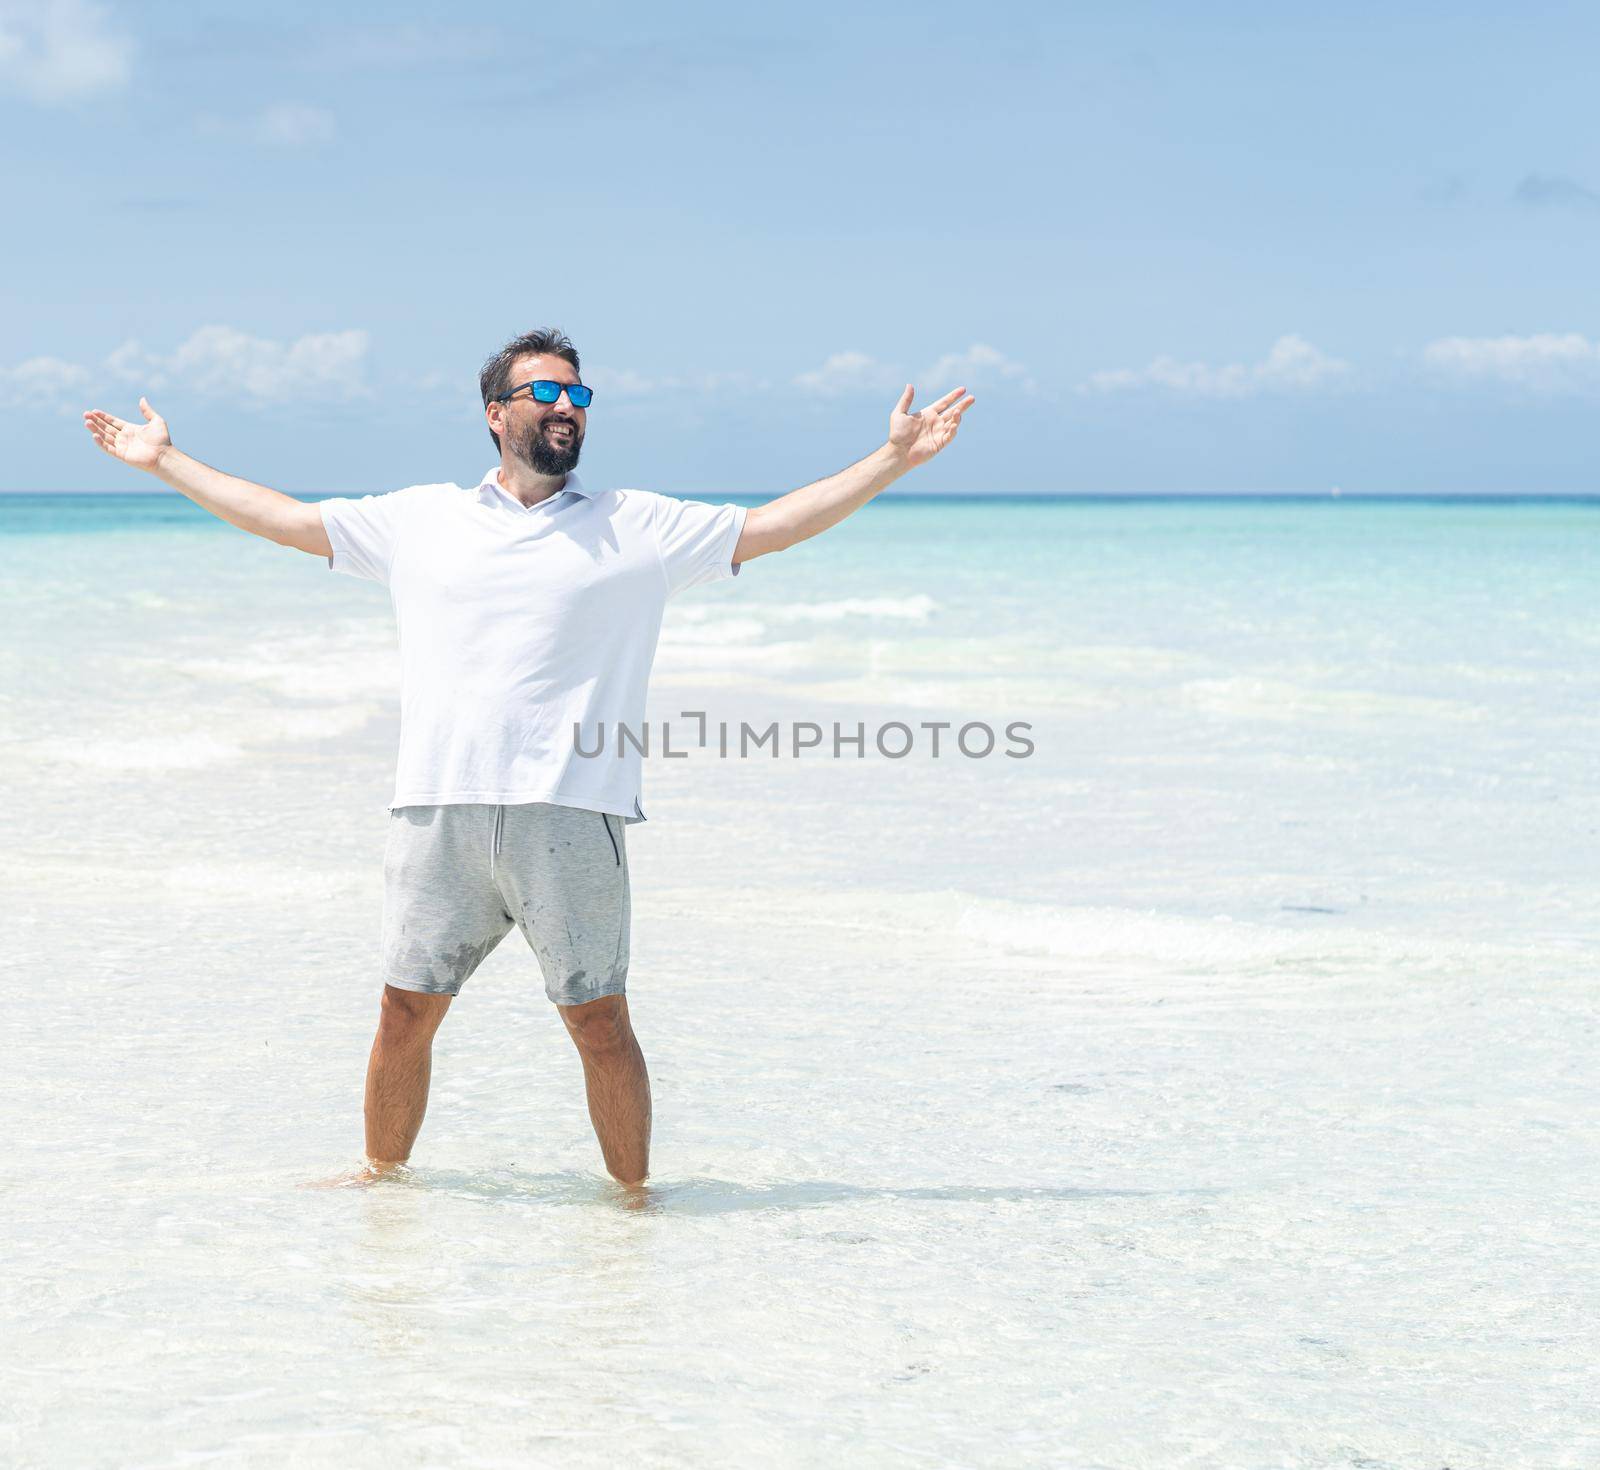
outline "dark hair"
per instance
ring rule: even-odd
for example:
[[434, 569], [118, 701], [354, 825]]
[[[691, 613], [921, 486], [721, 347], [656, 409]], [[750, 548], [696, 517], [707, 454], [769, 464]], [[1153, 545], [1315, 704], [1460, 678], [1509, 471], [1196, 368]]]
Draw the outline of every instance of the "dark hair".
[[[485, 408], [494, 399], [512, 387], [511, 376], [517, 358], [530, 355], [557, 355], [570, 363], [575, 373], [581, 374], [578, 352], [570, 340], [557, 329], [546, 329], [528, 332], [513, 338], [485, 362], [480, 373], [480, 387]], [[499, 436], [491, 428], [490, 433], [497, 450], [501, 448]]]

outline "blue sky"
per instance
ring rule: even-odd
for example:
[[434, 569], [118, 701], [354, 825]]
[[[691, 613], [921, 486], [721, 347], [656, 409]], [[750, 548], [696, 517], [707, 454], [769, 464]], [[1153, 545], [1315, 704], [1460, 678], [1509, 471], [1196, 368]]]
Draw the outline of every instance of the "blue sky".
[[1593, 76], [1600, 12], [1580, 5], [747, 5], [458, 7], [0, 2], [0, 133], [7, 213], [0, 321], [0, 489], [128, 489], [132, 473], [97, 454], [77, 418], [85, 405], [133, 416], [141, 388], [170, 419], [178, 444], [211, 463], [296, 493], [355, 492], [476, 476], [495, 459], [476, 394], [477, 367], [509, 334], [551, 324], [573, 336], [596, 394], [582, 466], [587, 481], [697, 494], [776, 494], [849, 464], [879, 442], [898, 388], [914, 381], [920, 404], [963, 382], [979, 397], [952, 449], [899, 485], [920, 490], [1600, 492], [1600, 128]]

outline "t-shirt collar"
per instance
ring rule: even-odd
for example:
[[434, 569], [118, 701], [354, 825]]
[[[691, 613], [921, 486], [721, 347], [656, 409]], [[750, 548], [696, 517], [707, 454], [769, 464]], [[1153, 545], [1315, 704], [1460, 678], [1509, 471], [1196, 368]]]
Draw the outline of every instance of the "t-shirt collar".
[[[477, 489], [478, 499], [485, 501], [503, 498], [525, 510], [532, 507], [520, 507], [520, 503], [499, 482], [500, 464], [494, 464], [482, 478]], [[571, 492], [584, 499], [590, 498], [592, 493], [582, 483], [576, 471], [568, 471], [563, 486], [555, 495]]]

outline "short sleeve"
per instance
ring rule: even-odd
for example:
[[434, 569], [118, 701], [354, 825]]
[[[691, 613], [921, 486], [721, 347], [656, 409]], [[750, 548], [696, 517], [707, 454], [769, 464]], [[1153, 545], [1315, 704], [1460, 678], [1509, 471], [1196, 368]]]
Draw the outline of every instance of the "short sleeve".
[[399, 490], [356, 497], [335, 497], [320, 501], [321, 515], [333, 553], [328, 562], [331, 570], [388, 584], [390, 566], [400, 539], [407, 505], [411, 497], [407, 490]]
[[671, 595], [697, 585], [738, 575], [739, 568], [732, 559], [746, 520], [749, 508], [730, 503], [716, 504], [658, 494], [655, 509], [658, 544]]

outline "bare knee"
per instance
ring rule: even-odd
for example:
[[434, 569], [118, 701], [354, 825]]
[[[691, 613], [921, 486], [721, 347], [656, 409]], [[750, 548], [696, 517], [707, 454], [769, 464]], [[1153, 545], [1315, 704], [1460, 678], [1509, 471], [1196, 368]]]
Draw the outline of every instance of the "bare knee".
[[621, 1052], [634, 1044], [625, 995], [604, 997], [581, 1005], [558, 1007], [568, 1031], [581, 1052], [592, 1057], [603, 1057]]
[[414, 992], [386, 984], [382, 995], [380, 1014], [380, 1032], [387, 1039], [411, 1041], [429, 1039], [437, 1029], [453, 998], [449, 995]]

